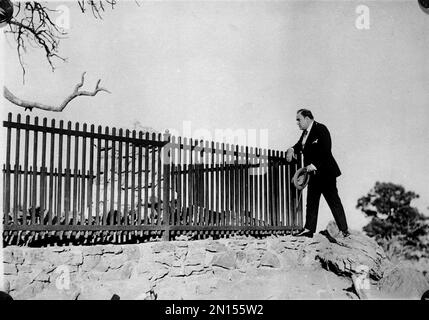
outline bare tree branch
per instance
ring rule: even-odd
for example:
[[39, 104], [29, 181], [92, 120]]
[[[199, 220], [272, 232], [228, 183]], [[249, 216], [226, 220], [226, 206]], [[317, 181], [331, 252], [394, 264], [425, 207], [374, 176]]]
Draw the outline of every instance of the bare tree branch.
[[97, 82], [94, 91], [82, 91], [78, 90], [84, 85], [84, 79], [86, 72], [83, 72], [81, 79], [81, 82], [77, 84], [72, 94], [71, 94], [62, 102], [60, 106], [53, 106], [35, 102], [23, 100], [17, 97], [4, 85], [4, 96], [7, 100], [16, 105], [32, 111], [33, 108], [49, 111], [57, 112], [61, 112], [72, 100], [79, 96], [94, 96], [98, 93], [103, 91], [109, 93], [110, 91], [100, 86], [101, 78]]
[[9, 23], [9, 30], [4, 31], [7, 34], [11, 34], [14, 36], [16, 43], [16, 47], [20, 63], [23, 73], [23, 81], [25, 77], [25, 68], [23, 59], [23, 55], [26, 51], [27, 44], [43, 49], [45, 53], [48, 62], [53, 71], [54, 69], [53, 57], [65, 61], [65, 59], [58, 54], [59, 42], [65, 37], [67, 33], [56, 25], [51, 18], [52, 13], [57, 12], [38, 2], [32, 2], [18, 3], [20, 2], [14, 4], [17, 10], [17, 12]]
[[[47, 5], [37, 1], [27, 1], [23, 2], [14, 2], [15, 10], [13, 18], [8, 23], [8, 30], [4, 30], [6, 34], [11, 34], [15, 39], [17, 52], [24, 82], [26, 71], [23, 57], [27, 50], [27, 45], [42, 49], [53, 72], [55, 70], [54, 59], [55, 58], [65, 61], [67, 60], [59, 54], [60, 40], [65, 38], [67, 32], [59, 26], [53, 18], [53, 14], [60, 10], [50, 9]], [[102, 19], [102, 12], [105, 12], [105, 7], [109, 6], [112, 10], [116, 5], [118, 0], [76, 0], [82, 13], [85, 13], [89, 8], [94, 17]]]

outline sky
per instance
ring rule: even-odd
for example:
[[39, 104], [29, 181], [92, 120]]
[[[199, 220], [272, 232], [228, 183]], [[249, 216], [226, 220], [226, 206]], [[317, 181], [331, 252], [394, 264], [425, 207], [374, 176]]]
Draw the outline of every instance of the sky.
[[[429, 215], [428, 161], [429, 151], [429, 14], [423, 12], [416, 1], [139, 1], [119, 2], [115, 9], [104, 12], [102, 20], [94, 18], [91, 13], [81, 14], [77, 2], [51, 3], [52, 7], [60, 6], [67, 15], [58, 15], [58, 19], [68, 25], [68, 37], [60, 42], [60, 53], [68, 62], [55, 61], [56, 71], [52, 72], [42, 51], [30, 48], [24, 58], [27, 70], [24, 85], [13, 39], [3, 37], [0, 68], [5, 85], [18, 97], [58, 106], [80, 80], [82, 72], [87, 71], [85, 88], [92, 90], [98, 78], [112, 94], [100, 93], [94, 98], [77, 98], [60, 114], [35, 110], [32, 115], [118, 127], [132, 127], [137, 120], [141, 125], [163, 132], [167, 129], [182, 136], [204, 135], [210, 140], [216, 138], [216, 132], [231, 130], [245, 133], [243, 144], [285, 151], [298, 140], [300, 134], [295, 119], [297, 109], [305, 107], [313, 111], [316, 121], [323, 123], [329, 128], [333, 143], [332, 151], [343, 173], [338, 179], [338, 187], [350, 227], [359, 230], [369, 221], [355, 208], [358, 198], [366, 194], [377, 181], [397, 183], [419, 194], [420, 198], [412, 203], [424, 214]], [[322, 199], [319, 215], [318, 231], [334, 218]], [[6, 119], [8, 112], [24, 112], [1, 98], [1, 119]], [[366, 21], [366, 28], [359, 27]], [[362, 13], [368, 13], [363, 21]]]

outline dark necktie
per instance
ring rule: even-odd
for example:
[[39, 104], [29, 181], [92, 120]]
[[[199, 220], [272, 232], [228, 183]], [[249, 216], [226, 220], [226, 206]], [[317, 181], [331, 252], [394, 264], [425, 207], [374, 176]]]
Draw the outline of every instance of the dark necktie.
[[304, 141], [308, 133], [308, 132], [305, 128], [303, 135], [302, 144], [304, 147], [305, 143]]

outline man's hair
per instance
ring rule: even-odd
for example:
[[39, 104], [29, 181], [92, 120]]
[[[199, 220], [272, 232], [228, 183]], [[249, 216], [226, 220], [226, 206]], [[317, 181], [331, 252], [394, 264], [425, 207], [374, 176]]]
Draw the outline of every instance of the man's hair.
[[301, 114], [304, 118], [307, 117], [308, 117], [313, 120], [314, 119], [313, 115], [311, 111], [307, 109], [299, 109], [297, 112], [297, 114]]

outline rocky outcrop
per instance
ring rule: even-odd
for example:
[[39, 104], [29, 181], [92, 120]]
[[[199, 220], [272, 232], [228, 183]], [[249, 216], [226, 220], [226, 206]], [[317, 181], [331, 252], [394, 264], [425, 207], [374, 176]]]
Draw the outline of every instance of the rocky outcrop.
[[319, 234], [315, 238], [319, 241], [318, 246], [318, 253], [316, 257], [326, 269], [334, 272], [339, 275], [352, 276], [366, 272], [371, 279], [378, 280], [382, 278], [386, 269], [392, 266], [388, 260], [382, 248], [372, 239], [360, 233], [352, 233], [348, 238], [337, 238], [335, 242], [331, 241], [326, 237]]
[[[130, 245], [31, 248], [17, 247], [8, 247], [4, 249], [5, 290], [15, 299], [110, 299], [115, 293], [122, 299], [332, 299], [353, 299], [379, 296], [363, 294], [374, 288], [376, 293], [398, 291], [409, 293], [411, 289], [406, 287], [411, 278], [422, 283], [415, 295], [424, 289], [425, 284], [417, 276], [395, 270], [393, 265], [389, 263], [382, 249], [371, 239], [354, 231], [349, 238], [343, 238], [331, 228], [328, 233], [316, 234], [312, 239], [289, 236], [269, 237], [261, 240], [249, 237], [235, 237], [231, 239], [159, 242]], [[357, 280], [364, 284], [371, 280], [370, 288], [360, 285]]]
[[386, 272], [386, 275], [382, 278], [378, 284], [378, 289], [382, 294], [387, 295], [391, 298], [402, 299], [420, 299], [425, 292], [429, 290], [429, 283], [423, 274], [414, 268], [413, 268], [400, 264], [395, 266]]

